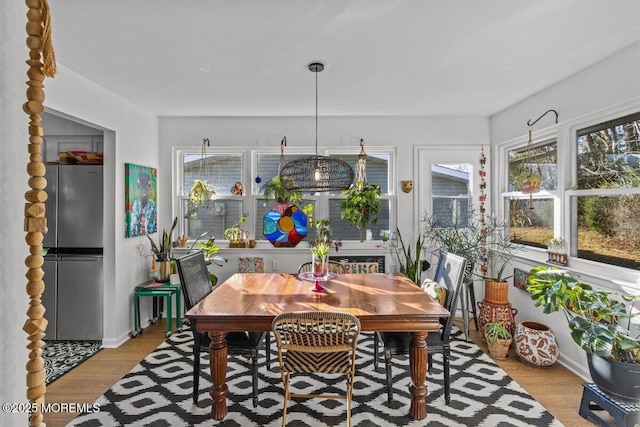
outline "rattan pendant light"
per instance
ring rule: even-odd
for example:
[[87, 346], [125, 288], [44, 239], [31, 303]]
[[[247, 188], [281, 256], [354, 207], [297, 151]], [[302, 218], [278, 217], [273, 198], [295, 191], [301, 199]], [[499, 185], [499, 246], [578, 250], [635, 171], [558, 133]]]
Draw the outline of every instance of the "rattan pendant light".
[[282, 167], [279, 174], [281, 182], [286, 189], [290, 191], [297, 191], [320, 192], [343, 190], [349, 188], [353, 181], [354, 173], [350, 165], [341, 160], [325, 156], [318, 156], [318, 73], [324, 70], [324, 65], [321, 63], [313, 63], [309, 65], [309, 70], [315, 73], [316, 79], [315, 147], [316, 155], [305, 157], [287, 163]]

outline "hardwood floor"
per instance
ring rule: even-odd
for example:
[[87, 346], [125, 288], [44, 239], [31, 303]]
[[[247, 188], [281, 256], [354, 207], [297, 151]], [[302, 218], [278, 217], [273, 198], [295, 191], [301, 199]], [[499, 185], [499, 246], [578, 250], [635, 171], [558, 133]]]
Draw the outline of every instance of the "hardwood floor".
[[[166, 326], [165, 320], [161, 319], [156, 324], [148, 326], [143, 333], [128, 341], [117, 349], [104, 349], [47, 387], [46, 403], [92, 403], [129, 371], [150, 352], [165, 340], [164, 333]], [[495, 362], [567, 427], [594, 426], [591, 422], [584, 419], [577, 414], [582, 393], [582, 379], [558, 364], [548, 368], [538, 368], [526, 365], [518, 360], [512, 349], [509, 359]], [[64, 426], [78, 414], [68, 412], [45, 414], [45, 423], [51, 427]], [[486, 344], [482, 343], [480, 334], [472, 328], [471, 337], [476, 344], [486, 352]]]

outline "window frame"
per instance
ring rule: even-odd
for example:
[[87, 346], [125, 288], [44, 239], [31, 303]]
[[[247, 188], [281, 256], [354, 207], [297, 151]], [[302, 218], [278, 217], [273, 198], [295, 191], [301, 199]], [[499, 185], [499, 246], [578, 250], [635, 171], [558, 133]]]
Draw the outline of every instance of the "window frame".
[[[256, 236], [256, 224], [260, 219], [255, 217], [259, 209], [258, 204], [264, 202], [264, 198], [259, 189], [267, 178], [263, 177], [261, 183], [255, 183], [258, 167], [258, 155], [280, 155], [280, 146], [251, 147], [247, 146], [241, 147], [217, 146], [213, 147], [205, 147], [205, 154], [236, 154], [242, 157], [242, 182], [246, 191], [243, 196], [229, 195], [216, 196], [214, 200], [223, 200], [241, 201], [243, 212], [248, 212], [249, 216], [245, 226], [254, 240], [266, 242], [265, 236]], [[187, 234], [185, 228], [183, 201], [188, 198], [189, 189], [183, 188], [183, 166], [182, 159], [185, 154], [191, 154], [198, 155], [202, 153], [202, 146], [172, 146], [172, 217], [178, 217], [178, 234]], [[387, 177], [388, 193], [381, 195], [381, 199], [389, 200], [389, 230], [395, 230], [396, 224], [396, 200], [397, 174], [396, 170], [397, 154], [397, 148], [388, 146], [366, 146], [367, 156], [379, 154], [388, 156], [388, 166]], [[304, 199], [308, 201], [313, 200], [315, 204], [314, 218], [328, 218], [330, 200], [347, 198], [339, 191], [323, 193], [305, 194]], [[326, 147], [317, 151], [321, 155], [357, 155], [361, 152], [359, 146], [352, 147]], [[285, 155], [315, 155], [315, 147], [305, 146], [286, 149]], [[227, 242], [223, 236], [215, 236], [217, 241]], [[355, 239], [346, 240], [342, 239], [342, 243], [360, 241]], [[194, 239], [198, 236], [188, 236]]]
[[[565, 238], [567, 245], [569, 268], [588, 276], [610, 282], [615, 278], [629, 284], [637, 282], [640, 289], [640, 276], [636, 270], [616, 265], [602, 263], [577, 257], [577, 237], [572, 229], [572, 218], [576, 215], [572, 211], [571, 199], [576, 196], [599, 195], [640, 194], [640, 189], [636, 188], [577, 190], [577, 165], [578, 153], [577, 134], [579, 130], [589, 128], [640, 112], [640, 102], [636, 101], [615, 106], [605, 110], [596, 112], [539, 130], [534, 130], [532, 140], [533, 144], [555, 138], [557, 142], [558, 174], [557, 189], [544, 191], [533, 195], [533, 198], [551, 196], [555, 198], [554, 213], [554, 233]], [[496, 180], [494, 186], [500, 196], [494, 202], [498, 212], [503, 218], [508, 214], [508, 198], [522, 193], [518, 192], [508, 192], [508, 151], [526, 146], [528, 139], [528, 134], [523, 135], [495, 145], [497, 155], [492, 164]], [[518, 257], [531, 262], [547, 264], [547, 255], [545, 249], [526, 245], [526, 251]]]

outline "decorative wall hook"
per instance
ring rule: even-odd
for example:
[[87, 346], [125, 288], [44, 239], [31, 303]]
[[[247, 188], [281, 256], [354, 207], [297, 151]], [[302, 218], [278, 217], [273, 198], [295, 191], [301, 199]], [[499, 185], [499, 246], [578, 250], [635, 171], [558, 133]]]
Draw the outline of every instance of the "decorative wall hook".
[[536, 123], [543, 117], [548, 113], [551, 112], [555, 113], [556, 118], [555, 121], [556, 125], [558, 122], [558, 113], [556, 110], [550, 109], [537, 118], [533, 123], [531, 123], [531, 119], [527, 122], [527, 126], [532, 127]]
[[406, 193], [410, 193], [412, 191], [413, 185], [413, 181], [411, 180], [405, 180], [401, 181], [401, 187], [402, 191]]

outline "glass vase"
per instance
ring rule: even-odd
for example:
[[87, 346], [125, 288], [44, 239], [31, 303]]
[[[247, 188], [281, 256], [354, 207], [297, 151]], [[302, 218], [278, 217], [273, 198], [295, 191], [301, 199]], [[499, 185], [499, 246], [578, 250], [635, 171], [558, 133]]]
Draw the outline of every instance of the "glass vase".
[[328, 255], [321, 256], [316, 254], [312, 254], [312, 259], [313, 273], [314, 277], [323, 277], [327, 275], [328, 269]]

